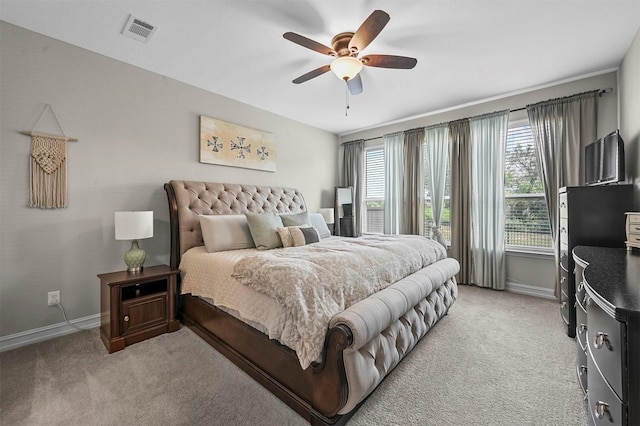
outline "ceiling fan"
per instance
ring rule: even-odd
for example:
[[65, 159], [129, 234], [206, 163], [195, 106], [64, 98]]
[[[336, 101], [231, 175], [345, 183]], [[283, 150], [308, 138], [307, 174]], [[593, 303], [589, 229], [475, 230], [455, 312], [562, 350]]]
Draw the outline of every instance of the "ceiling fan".
[[346, 81], [349, 91], [353, 96], [362, 93], [362, 83], [360, 72], [364, 66], [400, 69], [413, 69], [418, 61], [414, 58], [391, 55], [368, 55], [358, 58], [359, 53], [367, 47], [378, 35], [390, 20], [390, 16], [382, 10], [375, 10], [362, 24], [355, 33], [351, 32], [345, 32], [335, 35], [331, 42], [331, 48], [301, 35], [291, 32], [283, 33], [284, 38], [309, 49], [335, 58], [331, 64], [324, 65], [293, 80], [294, 84], [299, 84], [321, 75], [331, 70], [340, 79]]

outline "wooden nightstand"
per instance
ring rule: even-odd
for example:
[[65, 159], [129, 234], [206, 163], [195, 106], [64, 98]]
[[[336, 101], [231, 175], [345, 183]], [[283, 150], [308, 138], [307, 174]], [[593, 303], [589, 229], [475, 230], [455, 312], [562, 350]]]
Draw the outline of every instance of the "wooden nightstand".
[[100, 280], [101, 310], [101, 321], [100, 334], [103, 342], [110, 353], [124, 349], [128, 345], [168, 332], [178, 331], [180, 324], [176, 317], [176, 294], [178, 270], [174, 270], [166, 265], [145, 267], [140, 273], [130, 273], [126, 271], [121, 271], [96, 275]]

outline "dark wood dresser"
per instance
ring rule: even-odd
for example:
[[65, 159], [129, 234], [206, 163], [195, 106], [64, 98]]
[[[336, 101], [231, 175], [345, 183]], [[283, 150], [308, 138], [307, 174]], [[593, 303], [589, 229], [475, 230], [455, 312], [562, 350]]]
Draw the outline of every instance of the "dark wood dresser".
[[571, 337], [575, 337], [576, 325], [576, 308], [574, 303], [575, 299], [576, 285], [573, 273], [575, 265], [571, 254], [574, 247], [580, 245], [587, 245], [605, 247], [625, 247], [625, 228], [626, 212], [633, 210], [633, 185], [605, 185], [607, 186], [577, 187], [564, 187], [559, 190], [559, 228], [560, 259], [557, 267], [561, 290], [561, 315], [567, 327], [567, 334]]
[[573, 249], [573, 257], [576, 262], [576, 278], [579, 282], [577, 295], [578, 315], [578, 327], [576, 345], [578, 354], [577, 367], [578, 378], [587, 396], [589, 417], [594, 425], [620, 425], [627, 426], [640, 425], [640, 254], [630, 253], [625, 249], [578, 246]]

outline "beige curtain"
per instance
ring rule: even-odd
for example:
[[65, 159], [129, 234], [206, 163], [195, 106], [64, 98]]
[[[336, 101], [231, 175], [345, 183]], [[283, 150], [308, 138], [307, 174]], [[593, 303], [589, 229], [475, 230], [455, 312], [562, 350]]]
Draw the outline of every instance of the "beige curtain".
[[[558, 211], [558, 189], [567, 186], [578, 186], [584, 184], [584, 146], [596, 140], [597, 130], [596, 126], [597, 118], [597, 99], [598, 91], [594, 91], [564, 98], [547, 101], [527, 106], [527, 110], [532, 131], [535, 140], [538, 157], [541, 169], [541, 175], [548, 209], [555, 254], [557, 263], [559, 258], [558, 227], [559, 222]], [[555, 297], [560, 297], [560, 280], [556, 279]]]
[[343, 144], [342, 184], [342, 186], [352, 186], [354, 193], [353, 213], [355, 217], [355, 231], [354, 236], [358, 236], [362, 234], [362, 198], [363, 190], [362, 185], [364, 182], [364, 140], [361, 139]]
[[423, 155], [425, 131], [421, 128], [405, 132], [404, 147], [404, 203], [405, 207], [404, 212], [403, 229], [402, 233], [408, 234], [421, 235], [424, 233], [424, 195], [423, 184], [424, 164]]
[[458, 284], [472, 284], [472, 259], [470, 238], [471, 234], [470, 207], [470, 163], [469, 148], [470, 128], [468, 119], [465, 119], [449, 123], [449, 135], [451, 143], [451, 250], [450, 255], [460, 263], [460, 271], [456, 277]]

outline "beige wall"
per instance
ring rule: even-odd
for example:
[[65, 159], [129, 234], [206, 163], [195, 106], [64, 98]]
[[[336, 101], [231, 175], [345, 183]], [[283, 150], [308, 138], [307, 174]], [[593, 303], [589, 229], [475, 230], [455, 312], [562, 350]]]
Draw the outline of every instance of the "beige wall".
[[640, 211], [640, 31], [638, 31], [620, 67], [619, 74], [620, 100], [620, 129], [621, 135], [625, 142], [625, 154], [627, 181], [635, 183], [635, 209]]
[[[364, 131], [342, 136], [340, 141], [374, 138], [384, 134], [458, 119], [505, 109], [519, 109], [529, 104], [550, 99], [598, 89], [612, 88], [613, 92], [602, 96], [598, 102], [598, 135], [602, 136], [618, 128], [618, 106], [617, 73], [613, 71], [606, 73], [541, 89], [533, 90], [498, 99], [461, 107], [408, 120]], [[522, 253], [508, 253], [506, 261], [507, 280], [509, 288], [516, 291], [552, 297], [555, 280], [555, 262], [552, 255], [529, 255]], [[511, 113], [510, 120], [526, 119], [526, 110]], [[381, 143], [381, 140], [369, 141], [368, 144]]]
[[[125, 64], [5, 23], [0, 21], [0, 250], [0, 337], [61, 322], [62, 317], [57, 307], [47, 307], [47, 291], [61, 290], [61, 298], [69, 318], [87, 317], [99, 313], [98, 273], [124, 269], [122, 258], [130, 243], [114, 240], [113, 212], [119, 210], [153, 210], [155, 222], [154, 237], [140, 243], [148, 252], [147, 265], [169, 262], [168, 208], [163, 183], [171, 179], [198, 180], [297, 187], [304, 193], [310, 212], [333, 204], [333, 189], [337, 182], [337, 136]], [[67, 135], [80, 140], [68, 144], [69, 208], [48, 210], [28, 208], [29, 158], [30, 138], [17, 133], [32, 129], [45, 104], [51, 104]], [[199, 114], [222, 119], [275, 134], [278, 152], [277, 172], [273, 173], [199, 163]], [[47, 118], [37, 130], [59, 134], [53, 122]]]

